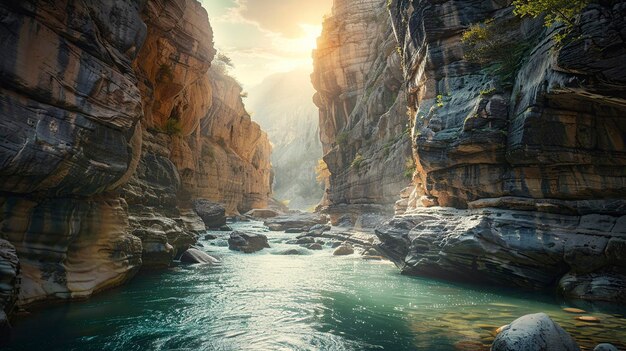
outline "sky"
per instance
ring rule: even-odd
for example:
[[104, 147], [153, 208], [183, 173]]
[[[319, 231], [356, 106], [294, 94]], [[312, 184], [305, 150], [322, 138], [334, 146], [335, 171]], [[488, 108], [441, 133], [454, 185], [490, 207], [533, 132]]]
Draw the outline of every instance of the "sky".
[[312, 66], [311, 51], [316, 47], [316, 39], [321, 32], [321, 25], [324, 15], [330, 13], [333, 0], [199, 0], [207, 10], [214, 33], [214, 41], [218, 51], [224, 53], [232, 59], [235, 67], [231, 72], [246, 88], [260, 83], [265, 77], [278, 72], [287, 72], [303, 66]]

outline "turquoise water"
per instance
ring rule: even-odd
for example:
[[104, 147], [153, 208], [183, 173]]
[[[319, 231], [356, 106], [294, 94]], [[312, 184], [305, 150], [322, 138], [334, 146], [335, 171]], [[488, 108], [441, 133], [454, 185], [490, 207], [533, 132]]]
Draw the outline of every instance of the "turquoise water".
[[[610, 305], [598, 309], [591, 306], [560, 303], [550, 296], [470, 287], [399, 275], [396, 267], [387, 262], [362, 260], [359, 256], [333, 257], [331, 248], [303, 256], [282, 256], [273, 253], [294, 246], [282, 243], [295, 235], [269, 232], [271, 249], [250, 255], [233, 252], [222, 246], [213, 246], [203, 239], [204, 249], [223, 261], [220, 266], [178, 266], [165, 271], [141, 274], [126, 286], [97, 296], [85, 302], [53, 306], [16, 321], [13, 341], [6, 350], [307, 350], [484, 350], [492, 340], [494, 329], [524, 314], [544, 311], [573, 333], [584, 348], [600, 341], [620, 342], [626, 340], [626, 311]], [[574, 320], [574, 315], [562, 311], [562, 307], [580, 307], [602, 320], [601, 324], [584, 324]], [[260, 231], [262, 227], [259, 223], [238, 224], [239, 229]]]

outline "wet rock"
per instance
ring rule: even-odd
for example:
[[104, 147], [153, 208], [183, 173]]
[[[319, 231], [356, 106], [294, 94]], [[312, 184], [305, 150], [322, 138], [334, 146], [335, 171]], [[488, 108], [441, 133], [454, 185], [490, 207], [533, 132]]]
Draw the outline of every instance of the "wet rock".
[[207, 200], [203, 199], [199, 199], [194, 201], [194, 211], [198, 214], [205, 224], [207, 228], [216, 228], [218, 229], [224, 225], [226, 225], [226, 210], [224, 205]]
[[331, 241], [326, 244], [332, 248], [336, 248], [342, 245], [342, 242], [338, 241]]
[[380, 253], [374, 248], [369, 248], [367, 249], [361, 253], [362, 255], [367, 256], [380, 256]]
[[580, 349], [572, 337], [556, 323], [544, 313], [537, 313], [524, 316], [517, 319], [505, 328], [496, 336], [491, 349], [493, 351], [525, 351], [529, 350], [544, 351], [580, 351]]
[[595, 351], [620, 351], [614, 345], [607, 343], [601, 343], [603, 344], [599, 344], [592, 350]]
[[313, 226], [309, 229], [308, 234], [310, 236], [321, 236], [323, 233], [331, 230], [331, 226], [322, 224], [318, 224]]
[[303, 237], [296, 240], [296, 244], [310, 244], [315, 243], [315, 239], [311, 237]]
[[581, 309], [575, 308], [563, 308], [563, 311], [570, 313], [578, 314], [585, 313], [586, 313], [586, 311]]
[[240, 251], [246, 253], [253, 253], [261, 250], [265, 248], [270, 248], [268, 241], [266, 236], [262, 234], [252, 233], [247, 233], [236, 231], [231, 233], [230, 237], [228, 241], [229, 249], [236, 251]]
[[311, 254], [305, 249], [302, 249], [294, 248], [292, 249], [288, 249], [280, 251], [278, 251], [272, 254], [279, 255], [307, 255]]
[[324, 215], [313, 213], [298, 212], [267, 219], [264, 223], [270, 230], [277, 231], [296, 230], [307, 231], [312, 227], [318, 224], [324, 224], [328, 222], [328, 218]]
[[309, 250], [322, 250], [323, 248], [323, 246], [321, 244], [317, 243], [313, 243], [306, 246]]
[[301, 233], [306, 232], [308, 228], [304, 227], [302, 228], [290, 228], [285, 230], [284, 232], [287, 233]]
[[354, 249], [353, 248], [350, 244], [344, 243], [339, 246], [333, 251], [333, 255], [336, 256], [350, 255], [354, 253]]
[[253, 209], [245, 213], [245, 216], [251, 217], [257, 219], [264, 219], [273, 218], [279, 216], [280, 212], [270, 209]]
[[206, 234], [204, 237], [205, 240], [213, 240], [217, 239], [217, 236], [212, 234]]
[[219, 260], [209, 255], [203, 251], [194, 248], [190, 248], [183, 253], [180, 259], [181, 262], [193, 264], [211, 264], [211, 265], [219, 263]]
[[219, 230], [222, 231], [233, 231], [232, 227], [231, 227], [227, 225], [224, 225], [220, 227]]

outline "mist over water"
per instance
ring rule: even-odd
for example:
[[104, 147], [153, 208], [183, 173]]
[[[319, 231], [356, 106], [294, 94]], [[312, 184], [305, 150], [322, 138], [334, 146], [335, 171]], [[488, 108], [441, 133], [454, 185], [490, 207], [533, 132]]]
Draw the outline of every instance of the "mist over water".
[[[331, 350], [424, 350], [445, 351], [490, 343], [494, 329], [528, 313], [544, 311], [576, 337], [583, 346], [599, 340], [613, 342], [619, 347], [626, 338], [625, 309], [610, 305], [596, 311], [589, 304], [578, 305], [604, 320], [601, 326], [577, 327], [572, 315], [561, 310], [570, 304], [561, 304], [552, 296], [458, 285], [400, 275], [396, 267], [385, 261], [365, 261], [358, 255], [334, 257], [330, 248], [300, 256], [277, 255], [280, 251], [298, 247], [283, 243], [295, 235], [267, 231], [272, 248], [248, 255], [230, 251], [225, 246], [228, 233], [212, 232], [223, 237], [212, 242], [201, 240], [205, 250], [222, 260], [221, 266], [176, 266], [164, 272], [144, 272], [126, 286], [97, 296], [85, 302], [53, 306], [17, 321], [13, 341], [6, 350]], [[261, 223], [252, 222], [234, 225], [239, 230], [266, 232]]]

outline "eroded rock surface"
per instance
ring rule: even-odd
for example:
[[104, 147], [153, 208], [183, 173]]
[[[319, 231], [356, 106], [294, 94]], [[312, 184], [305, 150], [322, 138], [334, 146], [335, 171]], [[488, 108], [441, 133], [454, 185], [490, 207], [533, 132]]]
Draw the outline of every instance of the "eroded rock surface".
[[324, 154], [324, 159], [330, 173], [322, 206], [333, 218], [333, 223], [338, 223], [338, 218], [346, 214], [351, 215], [353, 224], [360, 214], [372, 212], [391, 212], [399, 192], [409, 184], [412, 176], [410, 146], [406, 113], [406, 97], [400, 64], [401, 58], [397, 50], [385, 0], [367, 0], [355, 2], [346, 0], [335, 0], [332, 15], [324, 21], [323, 31], [314, 54], [314, 70], [312, 81], [317, 93], [313, 99], [320, 111], [320, 133]]
[[429, 208], [415, 211], [396, 218], [388, 224], [377, 228], [376, 233], [381, 241], [380, 250], [393, 260], [406, 273], [475, 283], [479, 282], [535, 289], [547, 289], [557, 285], [567, 296], [610, 301], [625, 301], [623, 292], [626, 287], [622, 260], [614, 255], [611, 247], [615, 241], [622, 242], [623, 234], [610, 231], [622, 217], [588, 215], [584, 216], [569, 216], [527, 211], [517, 211], [497, 209], [465, 210], [446, 208]]

